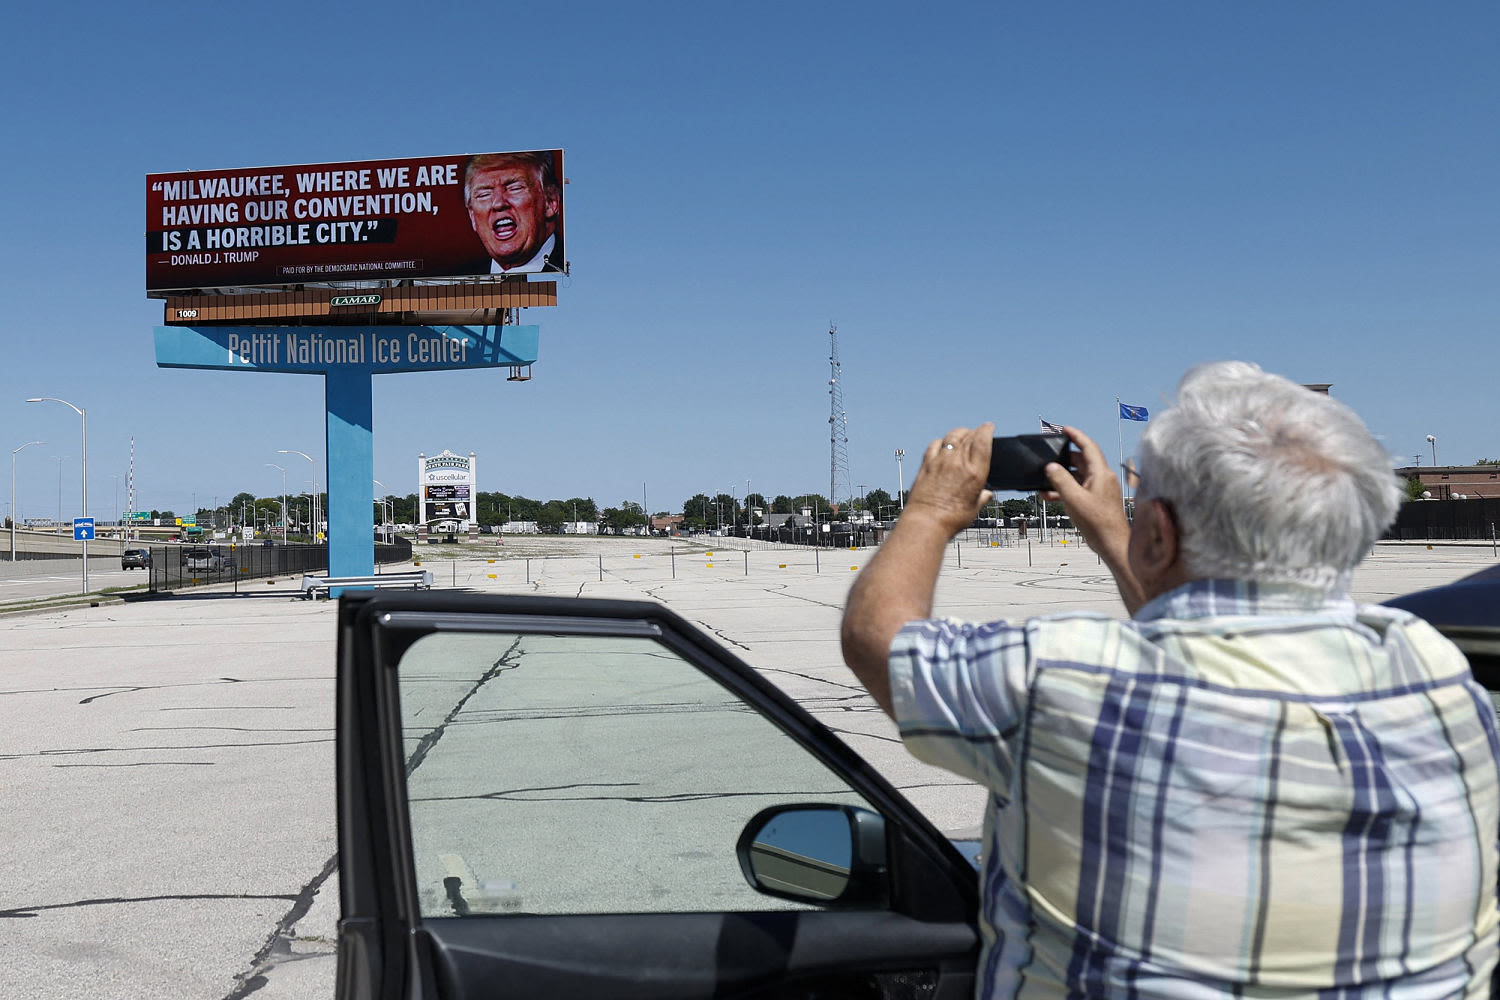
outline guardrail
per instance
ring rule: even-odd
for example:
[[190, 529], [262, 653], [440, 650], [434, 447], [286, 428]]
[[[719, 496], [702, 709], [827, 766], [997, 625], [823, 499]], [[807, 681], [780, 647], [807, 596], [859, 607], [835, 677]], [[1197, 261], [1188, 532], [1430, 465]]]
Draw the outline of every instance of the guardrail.
[[414, 571], [372, 575], [335, 577], [306, 575], [302, 578], [301, 587], [302, 596], [306, 599], [314, 599], [320, 596], [329, 597], [333, 589], [431, 589], [433, 585], [433, 574], [429, 571]]

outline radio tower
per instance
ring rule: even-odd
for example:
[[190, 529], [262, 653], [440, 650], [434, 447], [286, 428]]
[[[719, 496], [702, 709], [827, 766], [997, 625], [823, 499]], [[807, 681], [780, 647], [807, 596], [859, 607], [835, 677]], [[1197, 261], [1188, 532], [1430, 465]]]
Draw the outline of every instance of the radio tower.
[[[831, 504], [838, 505], [840, 496], [847, 495], [852, 507], [852, 489], [849, 470], [847, 448], [847, 419], [844, 407], [841, 384], [842, 376], [835, 325], [830, 324], [830, 368], [829, 391], [831, 407], [829, 420], [830, 430], [830, 488], [828, 498]], [[841, 486], [845, 489], [842, 495], [839, 491]]]

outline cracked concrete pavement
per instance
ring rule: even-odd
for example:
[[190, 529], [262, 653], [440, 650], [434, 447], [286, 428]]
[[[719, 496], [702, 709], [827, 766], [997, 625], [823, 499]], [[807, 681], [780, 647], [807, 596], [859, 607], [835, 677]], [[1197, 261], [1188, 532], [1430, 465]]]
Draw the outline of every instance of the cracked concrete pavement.
[[[338, 895], [334, 833], [333, 721], [334, 605], [292, 600], [293, 581], [284, 580], [236, 595], [210, 589], [171, 598], [0, 619], [0, 784], [10, 837], [0, 869], [0, 919], [8, 956], [0, 966], [0, 996], [51, 998], [320, 998], [332, 995]], [[504, 550], [488, 542], [426, 557], [440, 588], [657, 599], [699, 625], [789, 693], [863, 754], [948, 832], [969, 832], [978, 822], [983, 797], [972, 785], [914, 762], [901, 748], [892, 727], [839, 661], [837, 625], [844, 594], [871, 551], [743, 548], [746, 543], [722, 538], [723, 549], [663, 540], [511, 539]], [[938, 595], [939, 613], [971, 618], [1018, 617], [1079, 606], [1120, 614], [1114, 587], [1093, 554], [1075, 544], [992, 547], [976, 536], [951, 550]], [[1381, 546], [1355, 577], [1355, 597], [1374, 601], [1459, 578], [1496, 561], [1488, 547]]]

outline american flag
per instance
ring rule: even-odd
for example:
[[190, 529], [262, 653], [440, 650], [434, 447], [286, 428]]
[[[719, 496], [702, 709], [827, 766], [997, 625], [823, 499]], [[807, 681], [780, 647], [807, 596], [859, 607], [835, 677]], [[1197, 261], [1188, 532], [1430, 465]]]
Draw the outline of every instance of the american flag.
[[1065, 433], [1064, 428], [1060, 425], [1047, 421], [1039, 416], [1040, 427], [1043, 433], [1052, 433], [1061, 434]]

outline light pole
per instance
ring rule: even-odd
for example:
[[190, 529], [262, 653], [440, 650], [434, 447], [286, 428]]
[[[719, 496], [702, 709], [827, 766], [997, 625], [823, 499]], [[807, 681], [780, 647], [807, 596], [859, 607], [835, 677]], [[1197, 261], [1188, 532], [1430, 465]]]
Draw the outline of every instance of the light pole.
[[1432, 463], [1435, 468], [1437, 466], [1435, 448], [1435, 443], [1436, 439], [1433, 434], [1426, 435], [1426, 440], [1432, 448]]
[[282, 474], [282, 499], [281, 503], [282, 509], [283, 545], [287, 545], [287, 505], [286, 482], [286, 472], [285, 468], [273, 463], [264, 463], [269, 467], [278, 469]]
[[905, 453], [904, 449], [896, 448], [894, 454], [898, 467], [898, 510], [904, 511], [904, 478], [902, 464]]
[[119, 516], [120, 512], [118, 500], [119, 484], [122, 477], [118, 474], [109, 474], [111, 479], [114, 480], [114, 506], [116, 523], [116, 527], [119, 528]]
[[[86, 518], [88, 514], [87, 487], [87, 433], [86, 410], [67, 401], [54, 397], [38, 397], [26, 399], [27, 403], [52, 401], [65, 405], [74, 410], [81, 418], [82, 435], [81, 516]], [[88, 544], [86, 538], [82, 543], [82, 580], [84, 593], [88, 593]]]
[[16, 457], [19, 451], [31, 446], [44, 444], [44, 441], [32, 441], [22, 445], [12, 451], [12, 481], [10, 527], [10, 561], [14, 564], [16, 557], [16, 525], [18, 514], [16, 504]]
[[58, 510], [55, 522], [56, 525], [60, 526], [62, 522], [62, 465], [68, 456], [52, 456], [58, 463]]
[[[391, 539], [388, 538], [385, 528], [385, 502], [381, 496], [376, 496], [374, 499], [382, 504], [381, 517], [381, 541], [388, 543]], [[373, 484], [384, 491], [385, 485], [377, 479], [372, 479]]]
[[313, 467], [312, 491], [311, 495], [312, 505], [311, 511], [313, 522], [313, 537], [315, 542], [319, 524], [317, 500], [318, 492], [316, 480], [316, 462], [309, 454], [294, 450], [279, 449], [278, 454], [296, 454], [308, 460]]

